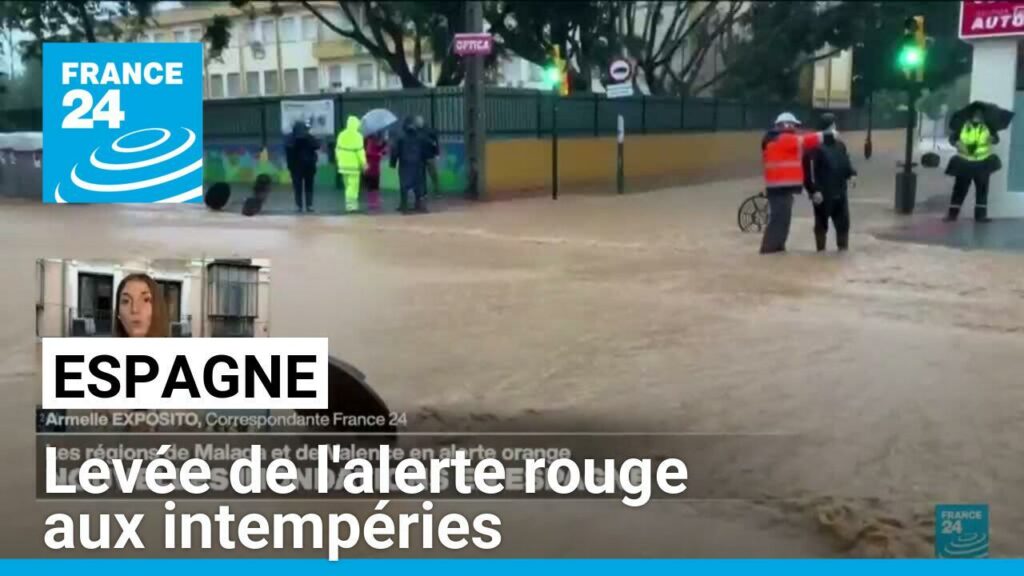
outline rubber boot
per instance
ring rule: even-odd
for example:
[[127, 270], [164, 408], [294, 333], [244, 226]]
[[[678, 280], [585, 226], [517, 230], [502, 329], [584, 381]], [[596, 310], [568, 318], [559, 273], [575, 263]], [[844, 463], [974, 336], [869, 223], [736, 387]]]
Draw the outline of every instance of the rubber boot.
[[826, 241], [827, 237], [825, 233], [815, 232], [815, 236], [816, 248], [818, 252], [824, 251], [826, 248]]
[[837, 246], [838, 251], [847, 251], [848, 249], [849, 233], [837, 233], [837, 240], [836, 238]]
[[983, 223], [987, 223], [992, 221], [987, 214], [987, 206], [976, 206], [974, 210], [974, 218], [976, 222]]

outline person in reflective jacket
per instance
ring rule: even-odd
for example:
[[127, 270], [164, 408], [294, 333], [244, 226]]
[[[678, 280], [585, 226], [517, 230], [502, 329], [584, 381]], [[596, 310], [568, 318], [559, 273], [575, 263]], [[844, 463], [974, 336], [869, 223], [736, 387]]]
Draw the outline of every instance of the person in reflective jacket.
[[798, 133], [799, 120], [792, 113], [786, 112], [777, 117], [774, 128], [765, 133], [762, 143], [762, 150], [765, 186], [770, 208], [769, 222], [765, 229], [760, 252], [765, 254], [785, 251], [790, 228], [793, 199], [793, 195], [801, 192], [804, 182], [802, 162], [804, 153], [819, 146], [823, 138], [823, 133]]
[[349, 213], [359, 210], [360, 175], [366, 170], [367, 161], [363, 137], [360, 131], [360, 120], [354, 116], [348, 116], [346, 127], [338, 136], [335, 151], [338, 169], [343, 178], [345, 198], [345, 208]]
[[980, 110], [976, 110], [971, 119], [964, 124], [960, 131], [950, 135], [950, 141], [957, 149], [959, 155], [951, 160], [946, 173], [955, 177], [953, 191], [948, 212], [944, 220], [950, 222], [957, 219], [972, 182], [975, 187], [975, 209], [974, 216], [976, 222], [990, 222], [987, 211], [987, 200], [990, 174], [1000, 168], [999, 158], [992, 151], [992, 146], [999, 142], [997, 133], [989, 129]]

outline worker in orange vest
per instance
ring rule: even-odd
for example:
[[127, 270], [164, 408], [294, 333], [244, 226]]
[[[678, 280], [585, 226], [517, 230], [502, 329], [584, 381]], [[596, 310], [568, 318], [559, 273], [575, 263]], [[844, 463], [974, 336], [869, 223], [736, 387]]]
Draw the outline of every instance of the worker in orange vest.
[[793, 196], [801, 193], [804, 180], [802, 161], [804, 153], [818, 147], [823, 140], [824, 132], [798, 133], [797, 128], [801, 123], [792, 113], [784, 112], [776, 118], [774, 127], [765, 134], [762, 143], [762, 151], [766, 191], [770, 208], [770, 217], [764, 233], [760, 253], [765, 254], [785, 251], [786, 244], [790, 228]]

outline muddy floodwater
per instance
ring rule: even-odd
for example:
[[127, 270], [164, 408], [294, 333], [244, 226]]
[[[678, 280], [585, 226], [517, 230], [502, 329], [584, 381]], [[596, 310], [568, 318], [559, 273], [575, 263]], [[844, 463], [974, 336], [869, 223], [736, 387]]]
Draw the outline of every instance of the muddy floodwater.
[[[898, 222], [891, 212], [892, 165], [878, 158], [853, 192], [852, 252], [814, 254], [809, 202], [799, 198], [787, 255], [757, 256], [758, 237], [737, 230], [735, 206], [757, 188], [757, 181], [737, 181], [624, 195], [569, 195], [466, 206], [413, 217], [236, 216], [194, 209], [4, 204], [0, 210], [0, 262], [4, 271], [0, 435], [3, 553], [30, 556], [42, 554], [42, 517], [56, 510], [101, 510], [103, 503], [52, 504], [33, 501], [34, 461], [33, 408], [40, 398], [33, 309], [36, 257], [86, 258], [263, 257], [272, 258], [271, 335], [329, 337], [331, 353], [361, 368], [378, 391], [415, 426], [463, 430], [570, 423], [592, 429], [713, 434], [793, 435], [793, 450], [751, 450], [743, 460], [760, 496], [657, 502], [635, 511], [612, 501], [446, 503], [449, 509], [496, 511], [503, 520], [502, 556], [931, 556], [936, 503], [989, 503], [992, 556], [1021, 556], [1024, 544], [1024, 254], [953, 249], [879, 240], [873, 233]], [[435, 550], [392, 552], [419, 556], [456, 553]], [[946, 183], [923, 179], [937, 194]], [[303, 503], [290, 510], [316, 510], [322, 505]], [[392, 503], [392, 513], [414, 505]], [[281, 503], [246, 506], [271, 510]]]

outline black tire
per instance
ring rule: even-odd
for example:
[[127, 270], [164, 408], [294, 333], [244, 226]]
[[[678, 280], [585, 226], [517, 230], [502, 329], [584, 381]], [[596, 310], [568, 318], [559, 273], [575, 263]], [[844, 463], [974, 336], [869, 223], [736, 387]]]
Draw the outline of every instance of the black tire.
[[737, 213], [737, 223], [742, 232], [762, 232], [767, 225], [770, 218], [770, 210], [767, 198], [763, 193], [760, 193], [749, 197], [742, 202]]

